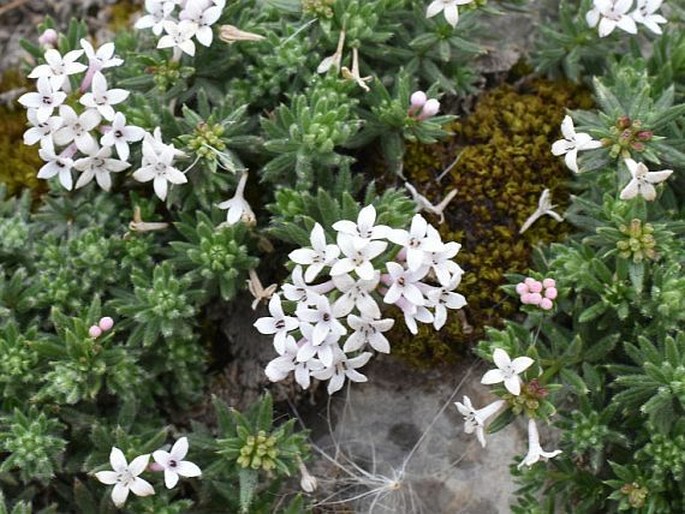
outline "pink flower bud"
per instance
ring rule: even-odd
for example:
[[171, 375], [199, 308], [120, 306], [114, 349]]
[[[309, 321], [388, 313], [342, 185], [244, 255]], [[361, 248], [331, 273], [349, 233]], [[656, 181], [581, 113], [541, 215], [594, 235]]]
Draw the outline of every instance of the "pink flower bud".
[[440, 107], [440, 102], [436, 99], [428, 99], [424, 105], [419, 116], [419, 119], [423, 120], [431, 117], [436, 115], [439, 111]]
[[516, 291], [519, 295], [523, 295], [530, 292], [529, 289], [528, 285], [522, 282], [516, 285]]
[[541, 293], [543, 288], [543, 284], [539, 281], [532, 281], [528, 286], [531, 293]]
[[425, 105], [427, 101], [427, 96], [424, 92], [419, 90], [413, 93], [410, 98], [410, 102], [411, 108], [417, 110]]
[[110, 317], [104, 317], [99, 320], [98, 324], [99, 328], [103, 331], [107, 331], [111, 329], [112, 328], [114, 324], [114, 320]]
[[96, 325], [94, 325], [89, 328], [88, 332], [90, 336], [94, 339], [98, 338], [102, 333], [102, 330]]
[[543, 287], [546, 288], [552, 288], [556, 286], [556, 283], [554, 279], [550, 278], [545, 278], [542, 282]]
[[542, 296], [538, 293], [530, 293], [528, 296], [529, 302], [527, 303], [534, 305], [539, 305], [542, 300]]
[[38, 40], [39, 44], [42, 46], [55, 47], [57, 43], [58, 39], [58, 33], [53, 29], [50, 28], [45, 30], [41, 35]]
[[544, 297], [553, 300], [557, 297], [558, 293], [557, 289], [554, 287], [550, 287], [546, 289], [544, 293]]
[[548, 298], [542, 298], [539, 304], [539, 307], [544, 310], [549, 310], [552, 308], [553, 304], [552, 300]]
[[531, 293], [525, 293], [521, 295], [520, 299], [523, 304], [528, 304], [532, 303], [530, 300]]

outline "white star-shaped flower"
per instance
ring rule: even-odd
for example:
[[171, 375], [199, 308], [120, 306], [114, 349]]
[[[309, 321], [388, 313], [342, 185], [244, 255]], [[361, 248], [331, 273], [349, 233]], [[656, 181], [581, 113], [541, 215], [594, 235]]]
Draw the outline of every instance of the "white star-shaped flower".
[[667, 23], [667, 19], [656, 12], [661, 6], [664, 0], [638, 0], [637, 7], [634, 12], [631, 13], [631, 16], [637, 23], [642, 24], [652, 32], [660, 35], [663, 32], [659, 24], [663, 24]]
[[348, 353], [360, 350], [367, 344], [377, 351], [383, 353], [390, 353], [390, 347], [389, 342], [383, 333], [389, 330], [394, 324], [394, 319], [371, 319], [350, 314], [347, 318], [347, 323], [354, 331], [347, 339], [343, 347], [343, 352]]
[[519, 469], [525, 465], [527, 466], [531, 466], [536, 463], [541, 459], [550, 459], [562, 453], [562, 450], [556, 450], [549, 452], [544, 451], [541, 446], [539, 440], [539, 433], [535, 422], [533, 419], [529, 419], [528, 426], [528, 445], [529, 447], [528, 452], [523, 461], [517, 466]]
[[489, 404], [484, 408], [476, 410], [472, 405], [471, 401], [468, 396], [463, 396], [463, 403], [455, 402], [456, 407], [464, 417], [464, 429], [465, 433], [470, 434], [475, 432], [478, 439], [483, 448], [486, 446], [485, 433], [484, 435], [485, 422], [501, 408], [505, 404], [505, 400], [497, 400]]
[[171, 19], [171, 15], [176, 6], [176, 1], [145, 0], [145, 10], [147, 14], [138, 19], [134, 26], [137, 29], [151, 28], [154, 35], [159, 36], [161, 35], [164, 29], [164, 22]]
[[110, 191], [112, 182], [110, 173], [118, 173], [130, 167], [130, 164], [121, 160], [111, 158], [111, 147], [103, 147], [89, 154], [87, 157], [79, 159], [74, 162], [74, 168], [82, 172], [77, 181], [75, 186], [77, 189], [83, 187], [89, 183], [95, 178], [98, 185], [105, 191]]
[[359, 312], [370, 318], [379, 318], [381, 315], [380, 308], [370, 293], [375, 290], [380, 280], [380, 271], [375, 271], [373, 278], [369, 280], [360, 279], [356, 280], [348, 274], [337, 275], [332, 278], [334, 285], [343, 294], [336, 299], [333, 305], [333, 311], [336, 317], [342, 317], [347, 315], [356, 307]]
[[142, 167], [133, 173], [133, 178], [138, 181], [143, 182], [154, 180], [153, 187], [156, 195], [163, 201], [166, 199], [168, 188], [168, 183], [177, 184], [187, 183], [187, 178], [182, 172], [173, 166], [173, 161], [178, 152], [172, 145], [161, 143], [154, 137], [146, 133], [143, 141], [142, 152]]
[[[359, 278], [366, 280], [372, 280], [375, 273], [374, 265], [371, 261], [385, 251], [388, 245], [386, 241], [371, 241], [354, 237], [344, 233], [338, 233], [337, 242], [339, 247], [344, 255], [344, 257], [337, 260], [333, 265], [330, 271], [331, 277], [355, 271]], [[363, 241], [367, 241], [364, 243], [359, 243]]]
[[37, 177], [41, 179], [48, 179], [57, 175], [60, 183], [66, 190], [71, 190], [73, 186], [73, 179], [71, 173], [74, 163], [72, 159], [64, 151], [64, 155], [57, 155], [50, 140], [44, 147], [39, 150], [39, 155], [46, 163], [39, 171]]
[[308, 266], [304, 275], [305, 281], [310, 282], [322, 271], [325, 266], [329, 266], [336, 260], [340, 253], [339, 246], [332, 244], [327, 244], [325, 234], [322, 226], [318, 223], [316, 223], [310, 235], [311, 248], [302, 248], [292, 251], [289, 255], [290, 260], [298, 264]]
[[26, 108], [35, 110], [36, 119], [40, 123], [45, 123], [53, 113], [54, 109], [63, 104], [67, 96], [66, 92], [60, 91], [55, 91], [48, 77], [40, 77], [37, 81], [37, 92], [29, 92], [24, 94], [18, 98], [18, 102]]
[[349, 220], [342, 220], [338, 221], [332, 225], [333, 229], [340, 233], [354, 237], [356, 246], [362, 246], [372, 240], [387, 238], [392, 229], [384, 225], [375, 225], [376, 215], [376, 211], [373, 205], [368, 205], [359, 212], [356, 223]]
[[565, 162], [568, 168], [577, 174], [579, 170], [577, 162], [577, 155], [578, 151], [589, 150], [599, 148], [603, 145], [601, 142], [593, 139], [588, 133], [576, 133], [572, 118], [567, 114], [561, 124], [562, 134], [564, 138], [553, 143], [552, 148], [552, 153], [556, 156], [565, 155]]
[[75, 61], [83, 55], [83, 50], [73, 50], [62, 56], [58, 50], [54, 49], [47, 49], [44, 55], [46, 63], [37, 66], [28, 76], [30, 78], [48, 78], [54, 90], [57, 91], [63, 88], [68, 79], [68, 76], [85, 71], [88, 66]]
[[295, 380], [303, 389], [308, 389], [311, 383], [311, 376], [312, 372], [323, 369], [323, 364], [317, 359], [312, 359], [305, 361], [298, 361], [297, 357], [299, 350], [301, 344], [305, 344], [307, 340], [303, 339], [298, 344], [290, 335], [286, 339], [283, 351], [279, 352], [279, 356], [268, 363], [266, 367], [265, 372], [270, 381], [277, 382], [285, 379], [294, 370]]
[[122, 451], [118, 447], [113, 447], [110, 454], [110, 463], [113, 471], [101, 471], [95, 473], [96, 478], [102, 483], [108, 485], [114, 485], [111, 495], [112, 500], [117, 507], [123, 506], [128, 496], [130, 491], [139, 496], [148, 496], [154, 494], [154, 490], [151, 484], [138, 476], [144, 471], [148, 464], [150, 456], [149, 454], [136, 457], [129, 465]]
[[315, 305], [321, 294], [329, 291], [334, 287], [331, 282], [330, 287], [322, 289], [321, 285], [310, 285], [304, 280], [302, 267], [298, 265], [293, 270], [291, 276], [292, 280], [292, 284], [284, 283], [282, 287], [286, 299], [300, 303], [304, 305]]
[[38, 119], [36, 109], [27, 109], [27, 115], [28, 119], [32, 126], [23, 134], [24, 145], [31, 146], [39, 142], [41, 147], [45, 147], [47, 141], [52, 142], [52, 137], [55, 131], [59, 129], [62, 125], [63, 121], [60, 116], [52, 116], [42, 123]]
[[115, 46], [113, 42], [106, 43], [99, 47], [96, 51], [91, 43], [85, 39], [81, 39], [80, 42], [82, 48], [85, 52], [90, 67], [97, 71], [108, 68], [122, 65], [124, 60], [114, 55], [115, 50]]
[[422, 215], [416, 213], [412, 220], [409, 231], [398, 229], [392, 231], [388, 237], [393, 242], [406, 248], [406, 258], [408, 267], [410, 271], [417, 271], [424, 267], [426, 259], [430, 257], [434, 252], [440, 252], [445, 250], [444, 246], [437, 230], [428, 230], [429, 225]]
[[101, 117], [98, 111], [94, 109], [88, 109], [79, 115], [69, 105], [62, 105], [60, 108], [60, 115], [63, 120], [63, 126], [54, 133], [53, 140], [57, 145], [66, 146], [73, 142], [80, 151], [85, 154], [90, 154], [98, 149], [98, 145], [96, 140], [90, 132], [98, 126], [101, 121]]
[[294, 317], [285, 315], [281, 303], [280, 295], [274, 294], [271, 298], [268, 306], [271, 317], [262, 317], [257, 320], [254, 325], [260, 333], [269, 335], [274, 334], [274, 346], [278, 349], [284, 347], [285, 340], [289, 332], [297, 329], [299, 325], [298, 320]]
[[256, 223], [256, 217], [249, 204], [244, 197], [244, 192], [249, 174], [246, 170], [240, 177], [234, 196], [228, 200], [222, 202], [217, 205], [218, 209], [227, 210], [227, 217], [226, 224], [233, 225], [241, 221], [249, 225]]
[[586, 21], [590, 27], [596, 27], [599, 23], [599, 37], [605, 37], [612, 33], [616, 27], [617, 27], [631, 34], [637, 34], [637, 27], [634, 19], [627, 14], [632, 5], [633, 0], [593, 0], [593, 7], [586, 15]]
[[625, 163], [632, 175], [632, 179], [620, 193], [620, 198], [623, 200], [631, 199], [635, 197], [639, 194], [648, 201], [652, 201], [656, 199], [656, 190], [653, 185], [665, 181], [674, 171], [669, 169], [656, 171], [649, 171], [644, 163], [638, 163], [632, 159], [625, 159]]
[[337, 338], [347, 333], [347, 329], [338, 320], [333, 313], [331, 304], [326, 296], [320, 296], [317, 300], [314, 309], [308, 309], [300, 304], [296, 312], [297, 318], [301, 321], [314, 324], [314, 328], [310, 340], [315, 345], [321, 344], [331, 332]]
[[481, 380], [481, 383], [488, 385], [504, 382], [505, 388], [512, 394], [516, 396], [520, 394], [521, 379], [519, 375], [533, 364], [534, 360], [532, 358], [525, 356], [518, 357], [512, 360], [510, 358], [506, 351], [500, 348], [496, 348], [493, 353], [493, 360], [498, 369], [487, 371]]
[[424, 275], [425, 277], [425, 271], [421, 270], [418, 272], [409, 270], [395, 262], [385, 263], [390, 276], [390, 285], [384, 297], [384, 302], [390, 304], [397, 303], [402, 297], [415, 306], [422, 306], [426, 303], [423, 295], [417, 284]]
[[112, 106], [120, 103], [126, 100], [131, 93], [126, 90], [117, 88], [109, 89], [106, 79], [102, 73], [98, 71], [94, 73], [91, 88], [91, 92], [84, 93], [79, 102], [86, 107], [96, 109], [106, 120], [110, 121], [114, 120], [116, 112]]
[[197, 25], [191, 21], [187, 20], [183, 20], [177, 23], [169, 20], [163, 22], [164, 29], [167, 34], [161, 37], [156, 47], [161, 49], [170, 48], [177, 49], [191, 56], [195, 55], [196, 48], [192, 38], [196, 35]]
[[189, 2], [179, 15], [179, 20], [189, 20], [197, 25], [195, 36], [199, 43], [207, 47], [211, 46], [213, 39], [213, 32], [211, 26], [217, 22], [222, 12], [222, 7], [217, 5], [210, 4], [207, 6], [199, 2]]
[[156, 463], [163, 468], [165, 484], [168, 489], [172, 489], [177, 484], [180, 475], [187, 478], [197, 477], [202, 474], [200, 468], [195, 464], [189, 461], [183, 460], [187, 454], [188, 450], [188, 441], [186, 437], [180, 437], [174, 444], [170, 452], [159, 450], [153, 452], [152, 456]]
[[435, 16], [441, 12], [444, 12], [444, 15], [447, 22], [454, 28], [457, 24], [459, 19], [458, 6], [461, 5], [465, 5], [470, 3], [474, 0], [435, 0], [428, 6], [425, 17], [430, 18]]
[[552, 204], [551, 203], [549, 189], [544, 189], [539, 199], [536, 211], [527, 218], [519, 231], [520, 234], [524, 233], [536, 221], [543, 216], [547, 215], [559, 222], [563, 222], [563, 217], [553, 210], [557, 206]]
[[140, 141], [144, 138], [145, 132], [142, 128], [130, 125], [126, 125], [126, 119], [123, 113], [117, 112], [115, 115], [111, 126], [105, 134], [101, 137], [100, 143], [104, 146], [115, 146], [118, 155], [122, 160], [127, 161], [130, 154], [129, 143]]
[[340, 350], [333, 365], [322, 370], [312, 372], [312, 376], [320, 380], [329, 380], [327, 388], [329, 395], [333, 394], [342, 388], [346, 379], [355, 382], [366, 382], [368, 378], [356, 370], [363, 366], [368, 362], [372, 355], [370, 352], [365, 352], [351, 359]]
[[427, 293], [430, 306], [434, 308], [434, 316], [433, 325], [436, 330], [440, 330], [446, 322], [447, 316], [447, 309], [455, 310], [460, 309], [466, 305], [466, 300], [464, 296], [458, 293], [453, 292], [458, 286], [461, 280], [461, 275], [454, 275], [451, 281], [443, 286], [434, 288]]

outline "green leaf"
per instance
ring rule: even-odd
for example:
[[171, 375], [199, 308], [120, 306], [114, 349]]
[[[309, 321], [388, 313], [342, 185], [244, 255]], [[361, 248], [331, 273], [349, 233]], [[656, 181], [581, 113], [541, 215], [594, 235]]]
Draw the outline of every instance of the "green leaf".
[[604, 313], [608, 309], [608, 305], [601, 301], [599, 301], [589, 308], [584, 310], [580, 315], [578, 319], [580, 323], [586, 323], [598, 317]]
[[242, 513], [248, 513], [255, 493], [258, 482], [258, 472], [255, 470], [247, 468], [241, 468], [238, 473], [239, 477], [240, 491], [240, 504]]
[[562, 368], [560, 372], [562, 379], [570, 385], [578, 394], [582, 395], [586, 395], [589, 391], [589, 389], [582, 378], [574, 371], [570, 369], [566, 368]]

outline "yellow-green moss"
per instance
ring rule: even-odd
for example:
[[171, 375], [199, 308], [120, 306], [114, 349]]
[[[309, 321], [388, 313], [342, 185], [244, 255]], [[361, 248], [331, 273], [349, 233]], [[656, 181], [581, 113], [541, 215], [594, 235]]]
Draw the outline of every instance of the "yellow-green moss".
[[132, 15], [141, 10], [141, 6], [131, 0], [120, 0], [110, 8], [110, 16], [109, 27], [113, 32], [117, 32], [121, 30], [130, 29]]
[[[0, 106], [0, 182], [6, 185], [10, 195], [18, 194], [23, 188], [29, 188], [37, 192], [43, 188], [43, 184], [36, 177], [38, 171], [43, 164], [38, 154], [37, 147], [29, 147], [23, 144], [23, 134], [27, 127], [26, 110], [15, 102], [9, 106], [4, 105]], [[30, 91], [34, 86], [17, 70], [7, 70], [0, 80], [0, 93], [23, 87]]]
[[[546, 188], [551, 189], [553, 202], [563, 211], [568, 193], [564, 185], [568, 172], [559, 158], [553, 156], [550, 149], [553, 142], [560, 137], [560, 124], [567, 108], [588, 108], [593, 104], [589, 93], [569, 84], [535, 80], [517, 90], [505, 84], [482, 95], [473, 113], [450, 127], [455, 135], [445, 142], [433, 145], [411, 144], [407, 149], [404, 165], [405, 174], [412, 183], [429, 198], [439, 199], [455, 187], [459, 191], [446, 212], [446, 222], [439, 227], [443, 240], [455, 240], [463, 245], [456, 259], [465, 272], [458, 291], [467, 297], [468, 305], [461, 313], [451, 313], [445, 327], [437, 333], [432, 327], [423, 327], [415, 337], [409, 336], [400, 320], [392, 333], [393, 351], [416, 365], [429, 365], [456, 357], [461, 349], [482, 338], [485, 326], [499, 326], [503, 318], [511, 317], [519, 306], [499, 288], [505, 283], [505, 273], [524, 272], [530, 267], [533, 245], [562, 239], [570, 228], [546, 216], [540, 219], [522, 236], [518, 232], [525, 220], [536, 208], [540, 194]], [[458, 162], [439, 184], [435, 178], [459, 156]]]

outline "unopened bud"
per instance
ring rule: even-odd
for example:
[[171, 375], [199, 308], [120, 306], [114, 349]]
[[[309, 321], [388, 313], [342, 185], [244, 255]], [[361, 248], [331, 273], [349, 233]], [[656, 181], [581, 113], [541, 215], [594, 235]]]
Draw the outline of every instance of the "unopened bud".
[[301, 459], [298, 459], [298, 464], [299, 470], [301, 474], [301, 480], [300, 484], [302, 489], [303, 490], [308, 493], [312, 493], [317, 487], [317, 479], [309, 473], [304, 463]]
[[89, 328], [88, 333], [93, 339], [95, 339], [99, 337], [102, 333], [102, 330], [96, 325], [94, 325]]
[[539, 307], [544, 310], [548, 310], [552, 309], [553, 305], [553, 301], [548, 298], [542, 298], [539, 304]]
[[622, 116], [618, 118], [616, 125], [619, 129], [626, 129], [630, 127], [632, 122], [631, 123], [631, 119], [627, 116]]
[[636, 151], [639, 152], [641, 152], [645, 150], [645, 146], [643, 143], [636, 141], [631, 143], [631, 148]]
[[44, 31], [40, 36], [38, 40], [39, 44], [42, 46], [50, 47], [54, 48], [56, 46], [58, 39], [58, 33], [54, 29], [50, 28]]
[[648, 130], [644, 130], [646, 131], [639, 131], [637, 134], [637, 138], [642, 141], [647, 141], [651, 140], [653, 136], [653, 132]]
[[240, 41], [252, 41], [254, 42], [263, 40], [265, 37], [261, 35], [241, 30], [234, 26], [230, 25], [224, 25], [220, 27], [219, 38], [223, 41], [230, 44]]
[[439, 112], [440, 106], [440, 102], [436, 99], [428, 99], [424, 105], [419, 116], [419, 120], [424, 120], [431, 117], [435, 116]]
[[412, 109], [418, 109], [422, 108], [426, 104], [427, 100], [427, 96], [425, 92], [419, 90], [413, 93], [410, 98], [410, 104]]
[[112, 328], [114, 324], [114, 320], [110, 317], [104, 317], [100, 319], [98, 323], [98, 327], [103, 331], [107, 331], [111, 329]]

